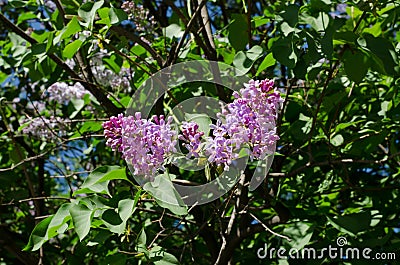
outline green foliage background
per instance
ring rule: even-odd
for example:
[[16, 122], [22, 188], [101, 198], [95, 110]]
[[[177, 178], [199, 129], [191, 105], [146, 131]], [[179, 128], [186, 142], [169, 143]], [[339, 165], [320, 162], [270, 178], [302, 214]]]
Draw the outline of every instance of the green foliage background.
[[[220, 264], [343, 264], [370, 264], [368, 260], [281, 260], [277, 258], [262, 260], [257, 257], [257, 249], [265, 247], [304, 247], [320, 249], [335, 244], [338, 237], [344, 236], [352, 247], [369, 247], [375, 252], [395, 253], [400, 258], [399, 180], [400, 170], [399, 22], [400, 1], [354, 1], [343, 3], [333, 0], [289, 1], [247, 1], [243, 0], [187, 1], [135, 1], [148, 15], [128, 18], [119, 1], [56, 0], [54, 11], [41, 0], [0, 1], [0, 115], [0, 264]], [[136, 88], [153, 73], [175, 63], [200, 59], [217, 60], [239, 68], [254, 79], [273, 78], [285, 99], [278, 121], [279, 140], [277, 153], [265, 183], [253, 192], [249, 192], [247, 186], [253, 167], [249, 166], [244, 180], [224, 197], [207, 205], [184, 209], [160, 205], [134, 182], [121, 157], [105, 146], [101, 123], [111, 116], [123, 112]], [[228, 89], [195, 83], [175, 88], [153, 108], [156, 114], [164, 113], [178, 101], [200, 95], [212, 96], [228, 102], [232, 100]], [[92, 95], [65, 105], [47, 102], [45, 110], [30, 107], [34, 101], [46, 101], [46, 88], [58, 81], [72, 84], [79, 81]], [[68, 133], [53, 140], [36, 138], [22, 133], [26, 117], [48, 117], [54, 115], [69, 119], [65, 126]], [[103, 51], [109, 51], [101, 59], [102, 66], [118, 75], [124, 66], [135, 74], [129, 78], [132, 91], [123, 91], [97, 80], [92, 73], [96, 56]], [[206, 175], [170, 169], [180, 178], [200, 183], [206, 183]], [[67, 60], [74, 60], [75, 66], [71, 68]], [[396, 264], [387, 260], [381, 264]]]

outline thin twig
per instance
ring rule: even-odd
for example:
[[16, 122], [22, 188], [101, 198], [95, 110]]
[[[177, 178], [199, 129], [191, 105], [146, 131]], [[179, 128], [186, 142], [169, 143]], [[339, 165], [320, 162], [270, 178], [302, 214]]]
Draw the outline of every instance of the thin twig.
[[162, 57], [148, 44], [139, 37], [132, 33], [119, 26], [113, 26], [109, 29], [113, 32], [118, 36], [124, 36], [133, 41], [137, 43], [149, 52], [152, 56], [157, 62], [160, 67], [164, 66], [164, 61]]
[[20, 203], [33, 201], [38, 200], [66, 200], [70, 201], [71, 200], [70, 198], [62, 197], [50, 197], [44, 196], [42, 197], [34, 197], [26, 199], [22, 199], [17, 201], [13, 201], [13, 200], [7, 203], [0, 204], [0, 206], [8, 206], [15, 205]]
[[169, 57], [167, 62], [168, 66], [173, 64], [176, 61], [179, 54], [179, 52], [183, 45], [185, 41], [187, 35], [191, 30], [194, 23], [198, 15], [200, 15], [202, 7], [206, 4], [206, 1], [202, 1], [191, 18], [186, 25], [186, 28], [175, 49], [175, 50], [170, 57]]
[[289, 241], [290, 241], [292, 240], [288, 237], [275, 232], [269, 228], [269, 227], [259, 220], [256, 216], [251, 213], [249, 213], [250, 215], [251, 216], [259, 223], [269, 232], [274, 235], [280, 237]]

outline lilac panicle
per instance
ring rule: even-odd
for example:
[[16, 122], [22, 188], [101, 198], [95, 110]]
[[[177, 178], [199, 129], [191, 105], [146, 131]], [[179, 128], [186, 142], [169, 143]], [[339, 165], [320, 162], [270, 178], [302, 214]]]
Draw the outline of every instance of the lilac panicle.
[[53, 84], [47, 89], [47, 93], [43, 96], [48, 96], [49, 101], [55, 101], [61, 104], [63, 104], [67, 105], [71, 99], [79, 99], [83, 98], [86, 94], [90, 93], [78, 82], [71, 86], [66, 83], [62, 82], [57, 82]]
[[176, 143], [176, 132], [170, 127], [171, 119], [165, 120], [163, 116], [153, 116], [150, 120], [142, 119], [139, 112], [132, 116], [125, 117], [121, 114], [116, 117], [112, 117], [109, 121], [103, 123], [104, 130], [104, 134], [107, 140], [106, 144], [114, 150], [118, 150], [127, 161], [133, 165], [135, 175], [143, 175], [147, 176], [152, 175], [159, 169], [163, 169], [163, 165], [166, 158], [171, 153], [176, 151], [175, 147]]
[[279, 139], [276, 133], [276, 123], [277, 110], [281, 101], [279, 93], [274, 90], [274, 84], [273, 80], [267, 80], [257, 81], [251, 80], [238, 92], [234, 92], [235, 100], [231, 103], [226, 105], [218, 115], [218, 120], [216, 124], [212, 126], [213, 132], [213, 137], [209, 137], [205, 152], [209, 157], [209, 162], [214, 162], [219, 165], [223, 164], [226, 171], [234, 158], [238, 158], [239, 149], [246, 145], [250, 151], [250, 159], [263, 159], [265, 155], [272, 154], [275, 142]]
[[199, 157], [201, 153], [207, 156], [209, 162], [224, 166], [224, 170], [228, 170], [233, 160], [238, 159], [240, 150], [245, 146], [248, 150], [250, 159], [263, 159], [267, 155], [274, 153], [275, 143], [279, 138], [276, 132], [276, 121], [278, 109], [282, 100], [279, 93], [275, 90], [273, 80], [266, 79], [261, 81], [250, 80], [239, 92], [234, 92], [234, 101], [222, 108], [221, 112], [217, 114], [217, 121], [215, 125], [210, 125], [212, 136], [207, 137], [203, 146], [201, 140], [205, 133], [199, 131], [199, 126], [194, 122], [182, 122], [182, 134], [177, 137], [177, 132], [171, 128], [172, 116], [166, 121], [163, 116], [154, 116], [148, 120], [142, 118], [139, 112], [132, 116], [125, 117], [121, 114], [103, 123], [104, 133], [107, 140], [106, 144], [114, 150], [121, 152], [123, 156], [134, 167], [134, 174], [147, 176], [154, 174], [158, 169], [162, 169], [167, 157], [176, 151], [175, 146], [178, 139], [182, 140], [184, 145], [189, 152], [188, 157]]
[[37, 117], [30, 120], [26, 119], [22, 122], [29, 122], [29, 124], [21, 130], [23, 133], [41, 139], [50, 141], [54, 141], [59, 137], [64, 137], [67, 133], [66, 126], [65, 124], [70, 120], [52, 116], [48, 118], [41, 116], [42, 117]]

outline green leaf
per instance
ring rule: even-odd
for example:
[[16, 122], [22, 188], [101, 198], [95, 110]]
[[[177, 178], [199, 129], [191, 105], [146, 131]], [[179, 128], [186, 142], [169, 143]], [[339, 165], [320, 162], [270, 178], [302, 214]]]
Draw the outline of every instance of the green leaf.
[[121, 168], [120, 166], [102, 166], [98, 168], [97, 168], [93, 171], [90, 174], [83, 184], [82, 186], [83, 188], [88, 187], [92, 186], [91, 185], [113, 179], [125, 179], [126, 177], [125, 172], [125, 168]]
[[318, 33], [323, 32], [328, 28], [329, 21], [330, 19], [328, 14], [324, 12], [319, 12], [318, 17], [314, 17], [306, 13], [302, 13], [301, 18], [301, 22], [305, 23], [309, 25], [318, 32]]
[[263, 50], [261, 47], [256, 45], [246, 52], [240, 51], [236, 54], [233, 61], [233, 65], [237, 68], [244, 74], [248, 72], [251, 68], [256, 60], [262, 56]]
[[361, 82], [362, 80], [365, 76], [368, 70], [369, 65], [368, 61], [368, 57], [367, 57], [361, 52], [357, 51], [351, 52], [353, 51], [346, 50], [343, 56], [344, 64], [344, 68], [346, 73], [351, 80], [357, 83]]
[[46, 52], [50, 52], [49, 51], [53, 46], [53, 42], [55, 33], [54, 32], [50, 32], [47, 39], [46, 50]]
[[61, 233], [64, 233], [67, 228], [68, 228], [68, 224], [67, 223], [71, 218], [69, 210], [72, 205], [71, 203], [66, 203], [62, 205], [61, 205], [54, 216], [49, 225], [47, 233], [48, 239], [49, 239]]
[[233, 65], [241, 71], [241, 72], [246, 73], [250, 70], [253, 64], [253, 63], [250, 59], [246, 57], [246, 55], [243, 51], [239, 51], [235, 56], [233, 60]]
[[83, 41], [79, 39], [78, 39], [76, 40], [75, 40], [71, 43], [70, 43], [64, 48], [63, 53], [63, 57], [68, 59], [72, 58], [82, 45], [83, 43]]
[[127, 178], [126, 174], [125, 169], [118, 166], [104, 166], [97, 168], [91, 172], [85, 181], [82, 185], [80, 189], [74, 192], [74, 195], [78, 194], [87, 193], [94, 193], [109, 194], [108, 185], [110, 180], [117, 180], [115, 179], [125, 180], [131, 183], [131, 181]]
[[348, 154], [359, 156], [363, 154], [365, 154], [369, 155], [375, 153], [379, 144], [383, 142], [388, 133], [382, 132], [378, 133], [380, 134], [371, 135], [367, 135], [363, 137], [357, 138], [354, 142], [350, 143], [351, 148], [348, 152]]
[[392, 75], [399, 71], [399, 64], [398, 57], [394, 48], [393, 44], [388, 40], [382, 37], [375, 37], [372, 35], [365, 33], [363, 36], [366, 42], [366, 46], [364, 49], [371, 52], [383, 62], [383, 66], [387, 74]]
[[247, 16], [244, 14], [232, 14], [232, 18], [233, 22], [229, 25], [228, 32], [228, 38], [230, 43], [235, 50], [238, 51], [244, 50], [246, 46], [249, 42], [248, 35], [248, 25]]
[[93, 193], [102, 194], [106, 194], [110, 196], [111, 196], [109, 190], [108, 191], [108, 186], [109, 182], [104, 182], [100, 183], [94, 184], [89, 187], [82, 188], [82, 187], [74, 192], [73, 195], [74, 196], [78, 195], [79, 194], [89, 194]]
[[311, 0], [310, 3], [310, 7], [314, 10], [321, 11], [325, 11], [327, 14], [330, 10], [331, 12], [331, 1], [327, 0]]
[[[118, 226], [123, 223], [123, 222], [118, 213], [113, 209], [108, 209], [102, 213], [102, 219], [108, 223], [113, 226]], [[114, 232], [113, 230], [112, 232]]]
[[[110, 69], [114, 71], [115, 73], [119, 73], [121, 69], [121, 67], [123, 63], [123, 61], [121, 57], [114, 54], [111, 54], [113, 55], [103, 57], [103, 59], [102, 59], [105, 64], [110, 67]], [[136, 47], [142, 47], [140, 46], [133, 46]]]
[[351, 31], [346, 31], [342, 32], [338, 32], [334, 34], [334, 39], [342, 41], [346, 43], [353, 44], [357, 41], [357, 35]]
[[116, 233], [119, 235], [123, 234], [125, 230], [126, 226], [126, 222], [123, 222], [123, 221], [118, 214], [114, 209], [109, 209], [104, 212], [103, 213], [101, 218], [102, 218], [104, 224], [112, 233]]
[[137, 203], [137, 199], [136, 201], [131, 199], [125, 199], [118, 202], [118, 213], [123, 222], [125, 222], [130, 218], [134, 211], [135, 207]]
[[104, 243], [111, 235], [112, 237], [112, 233], [109, 232], [111, 231], [104, 230], [100, 230], [95, 232], [97, 232], [97, 233], [91, 241], [89, 241], [87, 245], [89, 246], [93, 246], [101, 244], [105, 244]]
[[176, 38], [180, 38], [182, 37], [184, 32], [179, 25], [175, 24], [172, 24], [165, 28], [165, 35], [166, 37], [171, 39]]
[[47, 235], [47, 230], [50, 223], [53, 217], [54, 216], [49, 216], [37, 224], [31, 234], [27, 246], [22, 250], [27, 251], [35, 251], [37, 250], [48, 240]]
[[119, 179], [129, 181], [127, 182], [132, 183], [126, 175], [125, 169], [118, 166], [102, 166], [92, 171], [82, 185], [80, 189], [74, 192], [74, 196], [76, 194], [88, 193], [92, 193], [111, 194], [108, 190], [108, 184], [110, 180], [114, 180]]
[[382, 216], [378, 214], [379, 212], [375, 210], [371, 211], [367, 211], [335, 217], [336, 218], [327, 217], [329, 222], [337, 229], [344, 232], [349, 233], [354, 236], [361, 232], [365, 231], [374, 226], [381, 220]]
[[297, 60], [297, 56], [293, 48], [293, 45], [290, 39], [291, 38], [279, 38], [279, 39], [275, 41], [272, 45], [272, 49], [273, 57], [280, 62], [286, 66], [293, 69], [296, 64]]
[[99, 0], [101, 1], [93, 2], [88, 2], [82, 5], [78, 10], [78, 15], [86, 22], [81, 24], [90, 29], [92, 29], [94, 20], [95, 19], [96, 11], [103, 5], [104, 1], [105, 0]]
[[247, 51], [246, 50], [246, 55], [250, 60], [254, 61], [261, 57], [262, 53], [263, 55], [263, 50], [261, 46], [255, 45], [252, 48]]
[[82, 204], [78, 204], [73, 206], [69, 209], [71, 215], [74, 226], [80, 240], [81, 241], [86, 237], [90, 230], [91, 223], [92, 217], [92, 210], [91, 210], [86, 206]]
[[28, 1], [18, 0], [12, 0], [8, 1], [11, 6], [14, 7], [18, 8], [26, 6]]
[[150, 259], [156, 265], [175, 265], [180, 264], [177, 258], [171, 254], [167, 252], [162, 248], [160, 246], [156, 246], [152, 248], [149, 253]]
[[[0, 84], [2, 84], [8, 77], [8, 75], [6, 73], [2, 72], [0, 72]], [[0, 63], [1, 65], [1, 61]]]
[[[321, 40], [321, 48], [322, 52], [326, 55], [329, 60], [332, 59], [333, 53], [334, 52], [333, 45], [333, 37], [339, 28], [343, 26], [343, 21], [341, 20], [334, 20], [333, 25], [329, 25], [325, 24], [324, 25], [326, 29], [324, 35]], [[325, 20], [326, 19], [322, 20], [325, 21]]]
[[71, 103], [74, 107], [75, 111], [72, 112], [69, 116], [70, 119], [72, 119], [82, 110], [85, 105], [85, 101], [82, 99], [77, 98], [73, 98], [72, 100], [71, 98]]
[[338, 134], [334, 136], [330, 141], [333, 146], [339, 146], [343, 144], [344, 140], [343, 136], [340, 134]]
[[125, 20], [128, 19], [126, 12], [121, 9], [111, 7], [109, 11], [109, 15], [111, 24], [115, 25], [120, 23]]
[[313, 229], [311, 225], [311, 224], [304, 222], [300, 221], [295, 223], [290, 224], [284, 229], [282, 234], [290, 238], [292, 240], [289, 242], [285, 241], [285, 244], [289, 245], [292, 248], [300, 250], [301, 249], [306, 245], [309, 243], [313, 233]]
[[330, 27], [324, 35], [324, 36], [321, 40], [321, 46], [322, 52], [326, 55], [329, 60], [330, 58], [331, 60], [334, 49], [333, 48], [333, 35], [334, 31], [333, 27]]
[[270, 18], [255, 16], [254, 18], [253, 16], [252, 22], [253, 22], [255, 27], [257, 28], [261, 26], [266, 24], [272, 20]]
[[[20, 162], [27, 157], [25, 152], [17, 152], [13, 149], [10, 149], [9, 152], [9, 157], [10, 157], [12, 162], [16, 164]], [[17, 148], [21, 149], [22, 148], [17, 142], [16, 144]]]
[[161, 260], [157, 261], [154, 261], [154, 264], [157, 265], [175, 265], [180, 264], [178, 259], [176, 257], [169, 253], [165, 252]]
[[298, 21], [298, 17], [299, 7], [296, 5], [288, 5], [282, 13], [280, 13], [280, 16], [285, 19], [284, 20], [288, 22], [288, 23], [291, 27], [295, 27]]
[[53, 45], [54, 45], [58, 44], [61, 40], [65, 39], [81, 31], [81, 27], [76, 16], [73, 16], [71, 20], [59, 33], [54, 39], [53, 41]]
[[375, 37], [380, 37], [378, 36], [382, 34], [382, 25], [381, 23], [377, 23], [371, 27], [368, 27], [363, 30], [363, 33], [368, 33], [374, 36]]
[[257, 70], [256, 76], [258, 76], [261, 72], [269, 67], [273, 66], [277, 63], [276, 62], [275, 58], [274, 58], [272, 53], [269, 53], [264, 59], [261, 63]]
[[37, 19], [37, 15], [33, 14], [35, 13], [30, 12], [26, 12], [26, 13], [19, 14], [17, 23], [15, 24], [18, 25], [27, 20], [32, 19]]
[[156, 201], [161, 207], [169, 209], [172, 212], [178, 215], [187, 215], [187, 208], [179, 194], [176, 190], [167, 174], [162, 174], [155, 177], [154, 181], [146, 183], [143, 187], [144, 190], [148, 192], [154, 197]]
[[305, 77], [307, 73], [307, 62], [305, 60], [305, 56], [301, 56], [297, 62], [295, 67], [293, 69], [294, 75], [295, 73], [296, 78], [305, 79]]
[[129, 199], [125, 199], [120, 201], [119, 200], [117, 212], [115, 209], [109, 209], [105, 211], [102, 215], [102, 219], [103, 219], [105, 225], [109, 228], [111, 232], [116, 233], [120, 235], [124, 233], [126, 227], [126, 223], [133, 213], [136, 205], [137, 203], [137, 199], [136, 201]]
[[110, 15], [109, 17], [110, 12], [110, 8], [106, 7], [105, 7], [98, 9], [98, 11], [97, 12], [100, 18], [100, 20], [98, 20], [94, 23], [97, 24], [104, 24], [108, 26], [111, 26]]
[[105, 258], [103, 263], [100, 263], [100, 265], [112, 264], [115, 265], [123, 265], [130, 264], [127, 262], [127, 258], [128, 259], [126, 254], [116, 253], [118, 254], [109, 255]]
[[33, 44], [31, 50], [32, 50], [32, 54], [38, 56], [40, 56], [46, 54], [46, 45], [47, 47], [46, 43], [36, 43], [38, 44]]
[[101, 122], [91, 121], [86, 121], [79, 130], [80, 133], [83, 134], [87, 132], [96, 132], [102, 129], [102, 125]]
[[280, 26], [282, 32], [285, 37], [286, 37], [290, 34], [294, 32], [297, 33], [301, 32], [302, 31], [296, 28], [291, 27], [287, 22], [283, 22]]
[[113, 166], [108, 166], [107, 169], [107, 173], [102, 176], [101, 178], [96, 181], [98, 183], [106, 181], [115, 180], [125, 180], [129, 182], [131, 182], [128, 178], [126, 174], [125, 167]]
[[147, 237], [144, 229], [142, 229], [137, 239], [137, 244], [140, 245], [146, 246], [147, 241]]

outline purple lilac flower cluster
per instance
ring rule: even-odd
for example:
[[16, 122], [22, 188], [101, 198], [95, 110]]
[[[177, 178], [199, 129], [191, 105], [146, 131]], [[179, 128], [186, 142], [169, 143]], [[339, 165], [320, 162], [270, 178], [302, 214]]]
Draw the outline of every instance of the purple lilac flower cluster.
[[56, 138], [65, 136], [67, 133], [66, 127], [65, 125], [69, 120], [58, 117], [51, 116], [50, 118], [42, 117], [37, 117], [30, 120], [26, 120], [22, 121], [25, 123], [29, 122], [29, 124], [21, 130], [23, 133], [40, 139], [44, 139], [47, 141], [55, 140]]
[[135, 175], [143, 175], [148, 176], [154, 174], [158, 169], [162, 169], [165, 160], [172, 152], [176, 152], [175, 146], [176, 144], [176, 131], [171, 129], [171, 125], [172, 117], [166, 121], [163, 116], [153, 116], [150, 120], [142, 119], [139, 112], [132, 116], [125, 117], [121, 114], [116, 117], [112, 117], [109, 121], [103, 123], [105, 137], [107, 138], [106, 144], [114, 150], [121, 152], [124, 158], [128, 160], [133, 166]]
[[182, 125], [182, 134], [177, 137], [184, 142], [183, 145], [189, 152], [187, 156], [190, 157], [194, 156], [195, 158], [199, 157], [200, 146], [201, 142], [201, 138], [204, 134], [204, 132], [199, 131], [199, 125], [194, 122], [183, 122]]
[[122, 67], [119, 74], [116, 74], [112, 71], [108, 69], [103, 66], [94, 66], [92, 69], [93, 74], [95, 77], [97, 82], [103, 86], [109, 86], [113, 88], [115, 90], [120, 91], [124, 93], [130, 93], [132, 89], [130, 83], [130, 78], [132, 77], [132, 73], [130, 69], [128, 68]]
[[252, 80], [247, 84], [238, 92], [234, 92], [235, 100], [231, 103], [226, 105], [217, 116], [218, 118], [216, 125], [212, 125], [213, 133], [213, 137], [207, 138], [208, 144], [205, 149], [205, 153], [208, 157], [209, 162], [225, 166], [225, 170], [229, 169], [232, 160], [238, 157], [240, 149], [244, 146], [248, 146], [250, 159], [263, 159], [265, 156], [274, 152], [274, 144], [279, 138], [276, 132], [276, 126], [275, 122], [278, 108], [281, 101], [280, 94], [274, 90], [274, 82], [271, 80], [256, 81]]
[[215, 125], [210, 126], [213, 131], [212, 136], [206, 138], [203, 144], [202, 140], [204, 132], [199, 131], [199, 125], [193, 122], [182, 122], [182, 133], [177, 138], [177, 132], [171, 129], [171, 116], [167, 123], [161, 115], [160, 119], [156, 116], [149, 120], [142, 119], [139, 112], [134, 116], [125, 117], [121, 114], [112, 118], [103, 124], [107, 145], [123, 154], [124, 158], [131, 162], [135, 170], [134, 174], [147, 175], [155, 173], [157, 169], [162, 168], [167, 156], [175, 152], [176, 138], [182, 140], [185, 147], [189, 152], [187, 157], [199, 157], [203, 155], [207, 156], [209, 162], [224, 166], [224, 170], [228, 170], [233, 160], [237, 159], [242, 148], [247, 147], [250, 159], [263, 159], [266, 155], [273, 154], [276, 142], [279, 138], [276, 132], [276, 119], [279, 106], [282, 101], [279, 93], [274, 90], [274, 81], [266, 79], [261, 81], [250, 80], [240, 91], [234, 93], [235, 100], [231, 103], [226, 105], [217, 116], [218, 120]]
[[154, 26], [155, 28], [156, 22], [153, 16], [149, 16], [149, 11], [145, 9], [142, 5], [136, 5], [134, 1], [125, 1], [121, 6], [122, 9], [127, 13], [129, 18], [132, 19], [135, 24], [137, 32], [143, 32], [148, 33], [154, 31]]
[[51, 101], [55, 101], [61, 104], [68, 104], [71, 99], [80, 99], [84, 97], [84, 95], [89, 94], [89, 92], [78, 82], [71, 86], [66, 83], [62, 82], [57, 82], [53, 84], [47, 89], [47, 95], [43, 95], [49, 97], [47, 98]]

